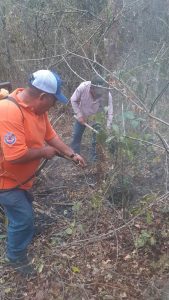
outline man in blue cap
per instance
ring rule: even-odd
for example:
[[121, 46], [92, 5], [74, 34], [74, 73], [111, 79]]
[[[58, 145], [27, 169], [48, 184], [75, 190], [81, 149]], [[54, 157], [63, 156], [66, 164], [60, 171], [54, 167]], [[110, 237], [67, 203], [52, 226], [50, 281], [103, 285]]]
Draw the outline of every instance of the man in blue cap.
[[9, 99], [0, 100], [0, 138], [1, 142], [0, 147], [0, 203], [4, 208], [8, 221], [7, 259], [9, 264], [25, 275], [30, 275], [34, 273], [33, 267], [28, 260], [27, 255], [27, 247], [30, 243], [34, 234], [32, 201], [28, 191], [32, 186], [33, 182], [32, 178], [36, 171], [42, 158], [50, 159], [59, 154], [67, 156], [82, 167], [86, 164], [81, 156], [73, 152], [73, 150], [63, 142], [52, 127], [49, 121], [47, 112], [58, 101], [64, 104], [68, 102], [67, 98], [61, 93], [61, 79], [57, 73], [47, 70], [39, 70], [30, 76], [28, 87], [24, 88], [19, 88], [9, 95]]

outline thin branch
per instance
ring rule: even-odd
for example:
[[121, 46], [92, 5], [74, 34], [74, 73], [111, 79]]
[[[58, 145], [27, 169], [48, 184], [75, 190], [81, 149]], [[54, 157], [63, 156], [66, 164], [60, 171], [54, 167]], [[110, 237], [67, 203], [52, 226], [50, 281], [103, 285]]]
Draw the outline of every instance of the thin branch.
[[169, 126], [169, 123], [168, 123], [157, 117], [156, 117], [153, 115], [149, 113], [148, 115], [149, 117], [154, 119], [161, 123], [166, 124], [164, 125]]
[[63, 60], [72, 72], [79, 78], [83, 81], [85, 81], [85, 79], [80, 76], [77, 72], [73, 70], [69, 63], [67, 61], [64, 56], [62, 58]]
[[126, 135], [125, 126], [124, 112], [124, 108], [123, 103], [122, 101], [122, 119], [123, 129], [124, 137]]
[[164, 48], [166, 43], [164, 42], [157, 54], [154, 60], [154, 64], [156, 62], [163, 49]]
[[124, 135], [123, 137], [126, 138], [138, 141], [142, 143], [150, 145], [156, 147], [160, 149], [165, 150], [165, 148], [153, 143], [140, 139], [129, 136]]
[[61, 57], [67, 53], [63, 54], [57, 55], [46, 57], [38, 58], [34, 58], [20, 59], [15, 59], [16, 62], [29, 61], [38, 61], [52, 59], [57, 57]]
[[159, 99], [161, 98], [164, 93], [168, 88], [169, 84], [169, 81], [166, 85], [155, 99], [153, 102], [149, 111], [151, 113]]
[[165, 184], [166, 194], [168, 191], [168, 185], [169, 171], [168, 160], [168, 156], [166, 152], [165, 166], [165, 172], [166, 176], [165, 180]]

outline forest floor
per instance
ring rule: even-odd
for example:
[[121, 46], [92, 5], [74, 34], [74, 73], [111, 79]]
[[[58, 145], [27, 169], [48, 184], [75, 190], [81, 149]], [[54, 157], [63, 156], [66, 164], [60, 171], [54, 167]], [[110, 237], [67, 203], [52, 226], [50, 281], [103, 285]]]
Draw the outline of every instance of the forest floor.
[[[3, 263], [5, 242], [4, 235], [0, 235], [1, 248], [0, 253], [0, 300], [77, 300], [159, 300], [169, 300], [169, 211], [168, 207], [169, 195], [167, 191], [167, 178], [164, 169], [165, 157], [154, 152], [148, 155], [150, 163], [144, 162], [140, 156], [137, 170], [130, 170], [133, 183], [124, 188], [114, 184], [115, 173], [119, 171], [115, 167], [113, 160], [106, 156], [98, 163], [94, 164], [88, 163], [87, 168], [83, 170], [76, 167], [72, 162], [57, 158], [49, 162], [37, 180], [33, 189], [36, 224], [42, 229], [42, 233], [36, 237], [30, 247], [29, 252], [34, 258], [33, 262], [39, 274], [34, 278], [24, 278]], [[67, 119], [67, 126], [63, 127], [65, 119], [59, 123], [65, 141], [70, 142], [71, 127]], [[84, 140], [82, 151], [84, 155], [88, 156], [88, 135]], [[129, 167], [127, 172], [129, 176]]]

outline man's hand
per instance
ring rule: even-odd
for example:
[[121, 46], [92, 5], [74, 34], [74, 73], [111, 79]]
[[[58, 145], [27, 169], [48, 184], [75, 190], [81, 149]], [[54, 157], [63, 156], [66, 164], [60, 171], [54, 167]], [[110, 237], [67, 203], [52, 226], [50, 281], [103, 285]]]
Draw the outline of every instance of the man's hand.
[[86, 121], [84, 117], [80, 117], [77, 119], [80, 124], [84, 124]]
[[83, 168], [86, 167], [86, 164], [84, 160], [79, 154], [75, 154], [73, 158], [72, 157], [72, 161], [76, 162], [75, 163]]

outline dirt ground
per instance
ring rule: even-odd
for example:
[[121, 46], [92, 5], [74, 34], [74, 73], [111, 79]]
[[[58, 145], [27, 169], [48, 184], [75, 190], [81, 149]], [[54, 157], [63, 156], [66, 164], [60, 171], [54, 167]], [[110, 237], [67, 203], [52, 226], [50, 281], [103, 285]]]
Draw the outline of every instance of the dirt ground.
[[[132, 300], [169, 300], [169, 255], [168, 251], [169, 241], [169, 211], [168, 207], [169, 195], [166, 189], [164, 168], [165, 158], [160, 156], [160, 160], [155, 153], [150, 165], [143, 162], [139, 170], [131, 172], [133, 180], [127, 191], [116, 186], [108, 180], [108, 173], [112, 175], [116, 172], [113, 159], [107, 158], [99, 163], [93, 164], [89, 163], [85, 170], [78, 169], [72, 162], [57, 157], [48, 163], [37, 180], [33, 189], [34, 199], [34, 206], [36, 217], [36, 224], [42, 231], [40, 235], [34, 239], [28, 252], [34, 257], [34, 264], [38, 273], [37, 277], [28, 279], [22, 277], [4, 264], [4, 256], [5, 240], [2, 232], [0, 241], [1, 245], [0, 258], [1, 262], [0, 271], [0, 300], [65, 300], [119, 300], [123, 299]], [[70, 141], [71, 126], [65, 126], [62, 135], [66, 143]], [[84, 138], [82, 153], [88, 158], [89, 134]], [[60, 129], [65, 122], [64, 118], [59, 124]]]

